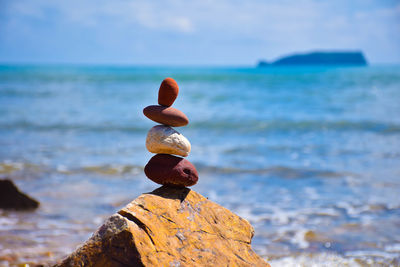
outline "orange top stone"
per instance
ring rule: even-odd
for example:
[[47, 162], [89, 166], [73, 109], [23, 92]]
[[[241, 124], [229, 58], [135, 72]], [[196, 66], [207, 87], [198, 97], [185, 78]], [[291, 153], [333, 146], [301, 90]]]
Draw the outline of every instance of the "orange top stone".
[[177, 82], [173, 79], [169, 77], [165, 79], [164, 79], [161, 84], [159, 89], [158, 100], [158, 104], [163, 106], [167, 106], [168, 107], [172, 105], [177, 97], [179, 92], [179, 88]]

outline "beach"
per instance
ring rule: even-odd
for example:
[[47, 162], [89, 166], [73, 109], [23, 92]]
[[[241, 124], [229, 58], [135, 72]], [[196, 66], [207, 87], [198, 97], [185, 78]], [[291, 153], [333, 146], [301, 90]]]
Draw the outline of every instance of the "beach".
[[0, 72], [0, 178], [10, 178], [23, 191], [41, 202], [39, 209], [30, 212], [0, 211], [0, 266], [10, 266], [21, 263], [53, 264], [67, 255], [92, 235], [105, 219], [143, 193], [152, 191], [159, 186], [145, 178], [143, 167], [152, 155], [145, 148], [146, 133], [154, 124], [143, 116], [143, 108], [154, 103], [160, 83], [166, 77], [173, 77], [180, 86], [179, 98], [173, 104], [190, 118], [189, 125], [177, 129], [191, 141], [192, 152], [188, 158], [198, 169], [199, 181], [192, 189], [249, 221], [256, 231], [251, 247], [273, 266], [295, 266], [300, 263], [332, 266], [398, 266], [400, 262], [400, 115], [400, 66], [340, 67], [276, 67], [264, 68], [242, 67], [154, 67], [43, 65], [1, 65]]

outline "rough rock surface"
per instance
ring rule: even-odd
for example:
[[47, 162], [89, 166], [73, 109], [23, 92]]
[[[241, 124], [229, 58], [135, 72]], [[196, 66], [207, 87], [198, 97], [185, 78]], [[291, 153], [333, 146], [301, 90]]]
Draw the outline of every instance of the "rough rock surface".
[[177, 82], [173, 79], [169, 77], [165, 79], [164, 79], [161, 84], [159, 89], [158, 100], [158, 104], [160, 105], [167, 106], [171, 106], [174, 102], [177, 97], [179, 92], [179, 88]]
[[156, 183], [164, 185], [187, 186], [191, 186], [197, 183], [198, 179], [198, 174], [196, 169], [193, 164], [186, 160], [182, 158], [167, 154], [157, 154], [151, 158], [149, 162], [145, 165], [144, 172], [148, 178]]
[[162, 187], [150, 193], [141, 195], [116, 214], [110, 217], [89, 240], [57, 266], [92, 266], [96, 267], [149, 266], [269, 266], [265, 261], [252, 251], [250, 243], [254, 232], [252, 226], [245, 220], [219, 205], [208, 200], [199, 194], [187, 188]]
[[27, 195], [21, 192], [14, 184], [11, 180], [6, 179], [2, 179], [0, 182], [0, 208], [3, 209], [26, 210], [35, 209], [39, 207], [39, 202]]
[[163, 125], [159, 125], [152, 127], [149, 131], [147, 135], [146, 142], [146, 147], [150, 153], [159, 153], [172, 154], [181, 156], [185, 157], [189, 155], [191, 149], [191, 145], [189, 141], [181, 134], [172, 128], [168, 126]]
[[152, 120], [161, 124], [167, 125], [169, 126], [178, 127], [188, 125], [189, 121], [186, 115], [181, 111], [177, 109], [172, 107], [168, 107], [157, 105], [151, 105], [144, 108], [143, 112], [146, 117]]

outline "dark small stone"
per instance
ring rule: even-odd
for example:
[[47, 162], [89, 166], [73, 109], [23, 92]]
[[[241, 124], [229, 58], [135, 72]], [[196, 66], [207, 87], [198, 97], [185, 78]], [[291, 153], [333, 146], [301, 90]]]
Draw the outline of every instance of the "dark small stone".
[[157, 154], [151, 158], [145, 167], [144, 171], [147, 177], [151, 180], [159, 184], [165, 185], [184, 186], [191, 186], [197, 183], [198, 179], [198, 174], [196, 169], [193, 164], [186, 160], [185, 159], [167, 154]]
[[144, 108], [143, 112], [145, 116], [154, 121], [165, 125], [176, 127], [183, 126], [187, 125], [189, 121], [186, 115], [181, 111], [172, 107], [168, 107], [157, 105], [151, 105]]
[[6, 179], [2, 179], [0, 182], [0, 208], [4, 209], [25, 210], [35, 209], [39, 206], [39, 202], [25, 194], [19, 191], [19, 190], [11, 180]]

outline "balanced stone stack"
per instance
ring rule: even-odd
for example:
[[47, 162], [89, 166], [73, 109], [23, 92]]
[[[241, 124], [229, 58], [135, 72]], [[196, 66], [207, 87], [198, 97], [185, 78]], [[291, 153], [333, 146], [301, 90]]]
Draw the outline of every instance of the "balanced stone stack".
[[147, 135], [146, 142], [147, 149], [152, 153], [156, 153], [146, 165], [144, 170], [147, 177], [151, 180], [159, 184], [176, 186], [180, 187], [191, 186], [197, 183], [198, 179], [198, 174], [196, 169], [193, 164], [183, 158], [189, 155], [191, 148], [190, 142], [181, 134], [170, 126], [178, 127], [187, 125], [189, 121], [186, 115], [178, 109], [171, 107], [178, 95], [179, 91], [178, 85], [174, 79], [170, 78], [165, 78], [161, 84], [158, 95], [158, 105], [151, 105], [144, 108], [143, 112], [145, 116], [154, 121], [161, 124], [151, 128]]
[[186, 187], [196, 184], [198, 177], [195, 167], [188, 161], [182, 158], [188, 156], [191, 148], [189, 141], [182, 135], [172, 128], [187, 125], [189, 119], [180, 111], [171, 107], [177, 97], [179, 90], [177, 83], [172, 78], [168, 78], [163, 81], [159, 90], [158, 105], [147, 106], [143, 111], [145, 115], [152, 120], [161, 124], [151, 128], [147, 136], [146, 146], [149, 151], [155, 154], [145, 167], [145, 173], [148, 178], [159, 184], [165, 185], [149, 193], [143, 194], [108, 219], [93, 235], [90, 239], [60, 263], [56, 267], [87, 266], [99, 267], [148, 266], [270, 266], [251, 249], [251, 240], [254, 234], [254, 229], [248, 222], [228, 210]]

